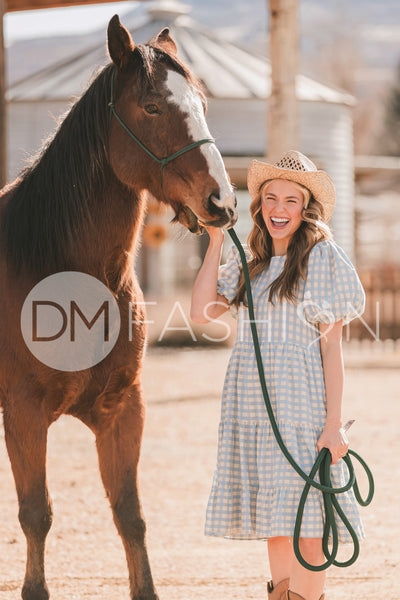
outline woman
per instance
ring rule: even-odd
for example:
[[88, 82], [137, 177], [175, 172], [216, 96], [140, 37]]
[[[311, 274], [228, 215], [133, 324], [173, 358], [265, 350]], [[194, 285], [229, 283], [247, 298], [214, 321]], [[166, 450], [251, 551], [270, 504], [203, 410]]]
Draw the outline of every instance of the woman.
[[[287, 152], [276, 165], [253, 161], [248, 172], [248, 186], [252, 201], [250, 208], [253, 224], [245, 250], [247, 257], [264, 368], [272, 406], [284, 443], [304, 471], [309, 472], [320, 450], [325, 446], [332, 454], [332, 484], [336, 487], [343, 486], [346, 479], [341, 458], [347, 453], [348, 441], [342, 426], [343, 367], [341, 344], [342, 326], [363, 312], [365, 300], [364, 292], [353, 266], [343, 251], [333, 240], [328, 225], [335, 202], [335, 190], [331, 178], [300, 152]], [[230, 308], [239, 319], [237, 338], [228, 367], [224, 386], [218, 449], [218, 460], [207, 511], [206, 534], [237, 539], [267, 539], [269, 560], [272, 579], [267, 586], [269, 600], [324, 600], [325, 571], [314, 573], [301, 566], [293, 554], [292, 537], [297, 509], [304, 482], [289, 464], [277, 446], [267, 415], [259, 381], [245, 298], [245, 287], [238, 249], [231, 247], [226, 264], [219, 268], [224, 233], [219, 229], [208, 227], [210, 242], [204, 261], [193, 286], [191, 316], [195, 322], [204, 323], [217, 318]], [[324, 512], [321, 492], [312, 488], [305, 508], [300, 538], [300, 550], [306, 561], [314, 565], [324, 562], [322, 543]], [[364, 535], [353, 492], [341, 494], [340, 503], [360, 538]], [[349, 541], [348, 531], [338, 523], [340, 541]]]

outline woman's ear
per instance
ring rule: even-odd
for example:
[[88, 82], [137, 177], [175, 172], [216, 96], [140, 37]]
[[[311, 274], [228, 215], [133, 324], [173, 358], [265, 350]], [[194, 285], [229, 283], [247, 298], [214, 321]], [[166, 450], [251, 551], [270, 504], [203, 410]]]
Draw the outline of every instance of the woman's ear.
[[121, 25], [118, 15], [114, 15], [110, 21], [108, 27], [107, 35], [108, 41], [108, 49], [111, 59], [118, 68], [123, 69], [127, 64], [129, 55], [134, 51], [135, 45], [127, 29]]

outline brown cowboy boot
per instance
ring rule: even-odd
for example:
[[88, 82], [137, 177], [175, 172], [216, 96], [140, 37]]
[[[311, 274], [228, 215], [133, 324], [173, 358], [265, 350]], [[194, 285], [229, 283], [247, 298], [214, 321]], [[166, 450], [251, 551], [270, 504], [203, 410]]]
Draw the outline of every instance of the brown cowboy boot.
[[[305, 600], [303, 597], [296, 593], [291, 591], [287, 590], [287, 597], [286, 595], [287, 600]], [[323, 594], [320, 598], [320, 600], [325, 600], [325, 594]]]
[[268, 596], [268, 600], [286, 600], [286, 592], [289, 586], [289, 578], [283, 580], [278, 584], [274, 588], [272, 580], [268, 582], [267, 586]]

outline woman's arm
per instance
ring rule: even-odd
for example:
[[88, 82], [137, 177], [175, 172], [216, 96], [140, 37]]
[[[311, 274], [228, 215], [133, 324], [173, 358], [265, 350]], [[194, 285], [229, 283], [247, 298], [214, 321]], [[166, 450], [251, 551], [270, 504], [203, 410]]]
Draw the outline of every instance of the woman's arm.
[[321, 335], [320, 342], [321, 353], [325, 386], [327, 414], [325, 426], [317, 444], [318, 452], [324, 447], [329, 449], [332, 455], [332, 464], [335, 464], [340, 458], [346, 454], [349, 444], [346, 436], [342, 428], [342, 405], [344, 374], [342, 351], [342, 320], [336, 323], [328, 325], [319, 323], [319, 327]]
[[210, 237], [210, 242], [203, 262], [195, 281], [192, 292], [190, 316], [193, 321], [197, 323], [207, 323], [217, 318], [229, 309], [229, 305], [227, 299], [223, 296], [217, 293], [218, 272], [221, 256], [222, 246], [224, 239], [224, 233], [221, 229], [213, 227], [206, 227]]

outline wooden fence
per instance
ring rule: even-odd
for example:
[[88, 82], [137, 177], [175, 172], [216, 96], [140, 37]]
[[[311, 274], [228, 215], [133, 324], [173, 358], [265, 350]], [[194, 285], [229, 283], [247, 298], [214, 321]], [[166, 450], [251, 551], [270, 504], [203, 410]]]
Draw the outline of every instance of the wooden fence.
[[366, 308], [364, 313], [361, 318], [355, 319], [349, 326], [350, 334], [351, 338], [378, 340], [383, 340], [390, 339], [395, 340], [400, 339], [400, 265], [388, 265], [367, 269], [359, 270], [359, 275], [366, 293]]

